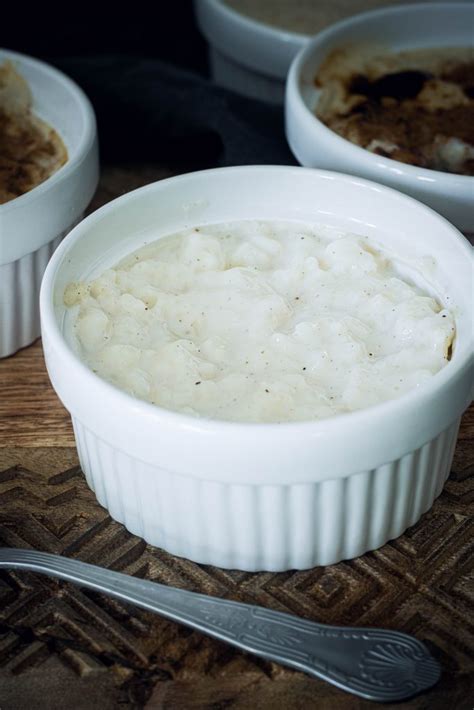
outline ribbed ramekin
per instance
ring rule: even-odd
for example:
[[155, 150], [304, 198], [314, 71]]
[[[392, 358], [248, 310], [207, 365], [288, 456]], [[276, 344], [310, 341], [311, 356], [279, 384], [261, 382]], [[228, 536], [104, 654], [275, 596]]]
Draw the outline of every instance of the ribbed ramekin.
[[[330, 564], [375, 549], [416, 522], [440, 492], [450, 469], [460, 416], [472, 398], [473, 377], [472, 288], [472, 253], [469, 243], [446, 220], [414, 200], [369, 181], [322, 171], [280, 167], [245, 167], [205, 171], [161, 181], [119, 198], [81, 222], [56, 250], [47, 269], [41, 291], [41, 312], [46, 363], [53, 386], [72, 416], [80, 460], [88, 482], [102, 505], [131, 531], [177, 555], [227, 568], [280, 570]], [[78, 357], [71, 326], [74, 315], [63, 306], [64, 287], [70, 282], [92, 277], [137, 247], [162, 236], [193, 225], [249, 218], [298, 220], [327, 224], [368, 236], [411, 268], [420, 269], [428, 285], [455, 314], [457, 331], [452, 360], [428, 382], [401, 398], [352, 413], [313, 422], [277, 424], [243, 424], [196, 418], [169, 411], [134, 398], [97, 377]]]
[[443, 215], [464, 232], [474, 232], [474, 177], [423, 168], [373, 153], [347, 140], [325, 125], [315, 114], [320, 92], [314, 81], [321, 65], [328, 56], [342, 47], [353, 46], [383, 46], [387, 52], [409, 51], [432, 47], [472, 47], [474, 20], [474, 2], [447, 2], [430, 2], [396, 5], [362, 13], [336, 23], [312, 38], [293, 60], [287, 78], [285, 100], [286, 135], [290, 148], [300, 164], [307, 167], [333, 169], [370, 179], [401, 191], [425, 203]]
[[283, 104], [284, 100], [286, 74], [293, 58], [308, 40], [309, 36], [289, 31], [257, 21], [246, 15], [238, 12], [220, 0], [195, 0], [194, 5], [197, 22], [202, 33], [209, 43], [210, 68], [212, 77], [219, 85], [244, 95], [277, 104]]
[[0, 357], [8, 356], [32, 342], [40, 335], [39, 296], [40, 283], [49, 258], [64, 236], [80, 219], [96, 188], [98, 180], [98, 154], [95, 119], [92, 108], [86, 96], [70, 79], [52, 67], [30, 57], [0, 49], [0, 62], [10, 60], [28, 83], [33, 95], [33, 110], [59, 132], [68, 150], [68, 162], [44, 182], [20, 197], [0, 206]]
[[73, 423], [80, 462], [88, 483], [102, 505], [107, 508], [114, 519], [122, 523], [133, 533], [174, 554], [212, 565], [247, 570], [270, 570], [303, 569], [356, 557], [400, 535], [426, 512], [440, 493], [449, 473], [459, 425], [458, 420], [423, 446], [377, 468], [359, 472], [343, 478], [309, 483], [278, 485], [244, 485], [204, 480], [148, 465], [106, 443], [74, 418]]

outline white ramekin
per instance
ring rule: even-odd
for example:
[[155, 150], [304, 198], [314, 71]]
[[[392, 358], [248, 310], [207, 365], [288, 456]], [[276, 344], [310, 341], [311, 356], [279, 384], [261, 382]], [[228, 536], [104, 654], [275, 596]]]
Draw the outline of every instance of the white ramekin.
[[374, 154], [341, 137], [323, 124], [314, 114], [319, 95], [314, 80], [320, 65], [331, 51], [346, 44], [369, 43], [382, 44], [390, 51], [431, 47], [471, 46], [474, 26], [474, 2], [445, 2], [397, 6], [361, 14], [340, 22], [320, 33], [303, 48], [293, 61], [288, 75], [285, 100], [286, 135], [291, 149], [298, 161], [304, 166], [333, 169], [371, 179], [400, 190], [422, 201], [449, 219], [462, 231], [474, 232], [474, 177], [452, 174], [420, 168]]
[[[56, 250], [45, 273], [40, 298], [45, 358], [53, 386], [72, 417], [80, 460], [89, 484], [110, 514], [148, 542], [190, 559], [229, 568], [279, 570], [329, 564], [377, 548], [417, 521], [438, 495], [449, 472], [460, 416], [471, 400], [473, 365], [472, 300], [472, 255], [470, 245], [454, 227], [430, 209], [397, 192], [362, 179], [303, 168], [249, 166], [191, 173], [155, 183], [116, 199], [81, 222]], [[399, 254], [409, 267], [422, 268], [427, 281], [456, 314], [457, 333], [452, 360], [433, 379], [401, 398], [357, 412], [313, 422], [277, 424], [240, 424], [189, 417], [138, 400], [97, 377], [77, 356], [71, 326], [74, 315], [63, 306], [63, 291], [69, 282], [93, 277], [134, 249], [161, 236], [194, 225], [248, 218], [300, 220], [326, 224], [368, 236], [389, 252]]]
[[235, 11], [220, 0], [195, 0], [194, 5], [196, 17], [199, 27], [209, 44], [210, 69], [212, 77], [219, 85], [250, 97], [261, 99], [282, 105], [284, 100], [286, 74], [293, 58], [309, 38], [305, 35], [286, 31], [254, 20]]
[[25, 194], [0, 206], [0, 357], [8, 356], [32, 342], [40, 335], [39, 294], [41, 279], [51, 254], [64, 236], [81, 217], [92, 197], [98, 183], [98, 153], [95, 117], [88, 99], [78, 86], [58, 70], [35, 59], [0, 48], [0, 62], [10, 60], [29, 84], [33, 95], [33, 111], [56, 129], [65, 143], [68, 153], [68, 162], [44, 182]]

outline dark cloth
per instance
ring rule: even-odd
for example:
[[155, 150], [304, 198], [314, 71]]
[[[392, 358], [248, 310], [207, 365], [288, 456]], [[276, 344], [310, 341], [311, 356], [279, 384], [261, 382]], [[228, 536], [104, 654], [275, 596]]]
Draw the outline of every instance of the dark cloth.
[[219, 87], [203, 77], [153, 59], [132, 58], [118, 55], [70, 58], [54, 58], [51, 62], [77, 82], [89, 97], [94, 107], [98, 122], [99, 139], [102, 159], [109, 162], [145, 161], [201, 167], [253, 164], [297, 164], [285, 140], [283, 109], [265, 102], [246, 98]]

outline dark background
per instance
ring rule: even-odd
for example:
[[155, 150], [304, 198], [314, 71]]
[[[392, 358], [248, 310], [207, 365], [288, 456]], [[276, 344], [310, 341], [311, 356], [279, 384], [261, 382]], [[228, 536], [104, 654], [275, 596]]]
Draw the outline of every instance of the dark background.
[[[244, 98], [213, 85], [209, 78], [207, 44], [197, 28], [192, 0], [155, 0], [151, 2], [112, 3], [24, 4], [16, 0], [3, 0], [0, 21], [0, 46], [37, 57], [53, 64], [73, 78], [89, 96], [97, 114], [102, 160], [110, 162], [147, 161], [201, 167], [255, 163], [295, 164], [285, 141], [282, 108]], [[323, 6], [339, 6], [336, 0], [313, 0]]]
[[103, 4], [72, 6], [59, 11], [43, 6], [8, 5], [8, 18], [0, 23], [0, 46], [36, 57], [55, 65], [78, 83], [91, 100], [97, 117], [101, 163], [147, 162], [176, 167], [180, 170], [243, 164], [295, 164], [284, 137], [283, 108], [240, 96], [213, 84], [209, 77], [207, 43], [198, 30], [191, 0], [156, 1], [149, 4], [140, 3], [110, 6], [104, 11]]
[[60, 10], [44, 4], [39, 8], [10, 0], [0, 23], [0, 46], [35, 56], [45, 60], [62, 57], [107, 55], [116, 54], [159, 59], [207, 76], [208, 70], [206, 43], [197, 29], [191, 0], [155, 0], [149, 3], [127, 3], [123, 5], [107, 3], [108, 11], [104, 10], [103, 3], [72, 4]]

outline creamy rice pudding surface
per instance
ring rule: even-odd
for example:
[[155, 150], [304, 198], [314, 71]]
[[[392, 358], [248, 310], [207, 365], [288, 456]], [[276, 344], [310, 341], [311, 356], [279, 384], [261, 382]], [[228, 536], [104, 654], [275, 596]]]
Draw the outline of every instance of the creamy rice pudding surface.
[[78, 307], [73, 320], [80, 356], [98, 375], [140, 399], [180, 412], [210, 418], [248, 422], [274, 422], [312, 420], [362, 408], [397, 397], [416, 388], [442, 368], [448, 361], [455, 328], [452, 314], [426, 292], [399, 275], [395, 264], [363, 237], [338, 233], [333, 229], [292, 222], [242, 221], [192, 228], [149, 244], [91, 282], [71, 283], [65, 291], [65, 304]]

